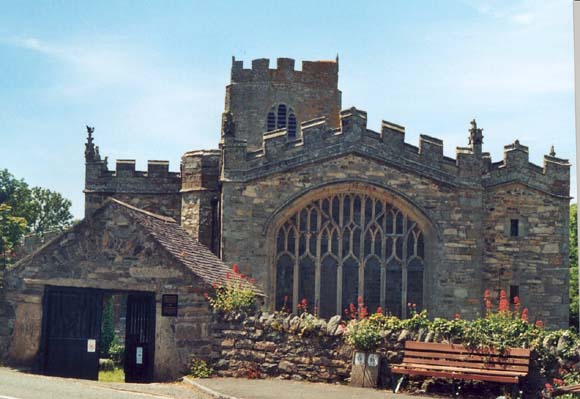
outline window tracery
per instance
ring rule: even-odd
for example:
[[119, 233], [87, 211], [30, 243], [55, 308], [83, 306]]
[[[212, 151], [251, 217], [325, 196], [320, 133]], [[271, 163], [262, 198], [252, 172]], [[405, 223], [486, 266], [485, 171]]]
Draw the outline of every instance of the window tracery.
[[304, 298], [308, 301], [310, 311], [315, 306], [321, 317], [329, 317], [340, 313], [352, 303], [356, 305], [358, 296], [362, 296], [369, 312], [375, 312], [379, 306], [394, 315], [405, 317], [407, 301], [416, 304], [419, 310], [423, 305], [423, 283], [425, 248], [424, 234], [416, 223], [406, 214], [383, 198], [361, 193], [340, 193], [325, 198], [313, 200], [286, 220], [276, 232], [276, 309], [282, 309], [287, 296], [287, 307], [296, 310], [296, 304]]
[[293, 109], [284, 104], [279, 104], [274, 106], [273, 106], [267, 115], [266, 122], [266, 127], [268, 132], [278, 129], [287, 128], [288, 139], [295, 139], [297, 131], [297, 119]]

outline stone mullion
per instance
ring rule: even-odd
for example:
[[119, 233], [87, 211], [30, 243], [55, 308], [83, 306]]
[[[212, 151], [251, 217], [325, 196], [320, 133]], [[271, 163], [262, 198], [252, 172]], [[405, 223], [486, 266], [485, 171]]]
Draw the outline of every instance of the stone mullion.
[[383, 212], [382, 229], [381, 246], [382, 250], [381, 263], [381, 286], [380, 291], [381, 305], [386, 311], [386, 293], [387, 275], [386, 270], [387, 266], [387, 262], [386, 243], [388, 235], [386, 231], [387, 206], [386, 202], [382, 202], [383, 208]]
[[338, 256], [337, 279], [337, 314], [341, 315], [342, 313], [341, 306], [342, 308], [342, 287], [343, 257], [343, 247], [344, 225], [343, 210], [344, 196], [340, 195], [339, 198], [339, 224], [338, 251]]
[[301, 210], [297, 214], [297, 231], [295, 247], [295, 252], [293, 276], [294, 283], [293, 284], [293, 301], [292, 305], [293, 313], [297, 314], [297, 308], [299, 292], [299, 273], [300, 255], [299, 257], [300, 240], [302, 233], [300, 229], [301, 221]]
[[[403, 235], [397, 239], [403, 239], [402, 248], [401, 266], [402, 268], [402, 285], [401, 290], [402, 294], [401, 296], [402, 306], [401, 310], [402, 318], [407, 318], [407, 231], [406, 227], [407, 223], [407, 217], [405, 214], [403, 217]], [[396, 221], [395, 223], [395, 232], [396, 230]]]
[[[358, 283], [358, 296], [361, 296], [364, 300], [364, 275], [365, 261], [364, 246], [365, 238], [366, 234], [364, 226], [366, 207], [366, 198], [363, 196], [361, 196], [360, 210], [359, 231], [360, 236], [359, 245], [359, 252]], [[354, 201], [353, 202], [353, 209], [354, 207]]]
[[322, 199], [319, 202], [320, 207], [317, 213], [317, 224], [318, 228], [316, 244], [315, 269], [315, 296], [314, 313], [318, 314], [320, 308], [321, 274], [321, 256], [322, 258], [321, 250], [322, 228], [321, 230], [322, 216]]

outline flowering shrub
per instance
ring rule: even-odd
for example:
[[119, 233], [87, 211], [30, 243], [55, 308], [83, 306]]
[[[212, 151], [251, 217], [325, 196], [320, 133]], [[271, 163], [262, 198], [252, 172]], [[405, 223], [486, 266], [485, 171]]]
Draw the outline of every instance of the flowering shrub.
[[346, 342], [354, 347], [358, 350], [365, 351], [373, 351], [379, 346], [381, 339], [380, 331], [375, 324], [368, 319], [361, 320], [351, 320], [346, 327], [345, 336]]
[[213, 284], [214, 291], [212, 296], [208, 292], [204, 295], [214, 309], [226, 313], [234, 311], [241, 311], [248, 312], [252, 310], [255, 306], [256, 301], [254, 292], [251, 283], [255, 282], [247, 276], [239, 273], [238, 264], [233, 264], [232, 273], [227, 273], [225, 277], [226, 281], [224, 285]]

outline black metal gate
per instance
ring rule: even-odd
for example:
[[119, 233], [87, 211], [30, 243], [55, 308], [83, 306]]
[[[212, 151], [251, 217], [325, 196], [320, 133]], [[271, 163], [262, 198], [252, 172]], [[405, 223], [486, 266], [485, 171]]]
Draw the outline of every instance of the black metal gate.
[[126, 382], [150, 382], [153, 378], [154, 352], [155, 342], [155, 298], [154, 294], [129, 294], [127, 298], [126, 332], [125, 347], [125, 360], [124, 365]]
[[102, 302], [102, 293], [97, 290], [85, 288], [75, 288], [53, 287], [47, 286], [45, 290], [43, 326], [44, 336], [44, 346], [43, 369], [45, 374], [55, 376], [97, 380], [99, 368], [99, 348]]

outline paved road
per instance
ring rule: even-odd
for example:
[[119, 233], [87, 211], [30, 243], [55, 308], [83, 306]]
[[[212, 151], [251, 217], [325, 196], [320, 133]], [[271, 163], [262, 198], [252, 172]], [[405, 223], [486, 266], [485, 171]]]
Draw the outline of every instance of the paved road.
[[320, 383], [314, 383], [272, 379], [259, 380], [224, 378], [212, 378], [208, 379], [194, 379], [193, 383], [231, 397], [242, 399], [422, 399], [432, 399], [436, 397], [412, 396], [401, 394], [394, 394], [387, 390], [382, 390], [366, 388], [359, 388], [342, 385], [335, 385]]
[[28, 374], [5, 368], [0, 368], [0, 399], [205, 399], [209, 398], [187, 384], [133, 384], [111, 383], [51, 377]]

